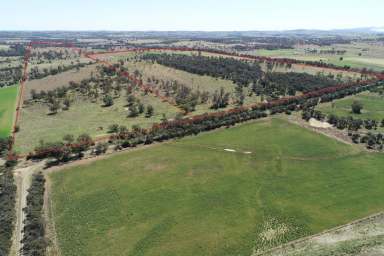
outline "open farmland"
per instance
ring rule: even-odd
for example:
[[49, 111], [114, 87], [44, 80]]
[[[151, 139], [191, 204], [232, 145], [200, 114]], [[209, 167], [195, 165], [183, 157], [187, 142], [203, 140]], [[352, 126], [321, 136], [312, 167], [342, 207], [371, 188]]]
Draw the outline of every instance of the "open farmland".
[[13, 87], [1, 88], [0, 91], [0, 137], [5, 137], [10, 135], [14, 118], [14, 114], [16, 107], [16, 102], [18, 90], [18, 86], [11, 86]]
[[344, 144], [278, 119], [266, 119], [215, 132], [117, 155], [110, 158], [52, 173], [49, 177], [52, 181], [54, 218], [62, 255], [194, 255], [250, 255], [254, 252], [330, 228], [379, 211], [383, 210], [384, 174], [381, 167], [384, 163], [383, 155], [361, 152], [353, 146]]
[[[380, 121], [384, 118], [384, 96], [377, 93], [369, 92], [364, 92], [357, 95], [350, 96], [345, 98], [328, 103], [322, 104], [317, 107], [317, 109], [326, 114], [333, 114], [342, 117], [351, 116], [355, 118], [366, 119], [372, 119]], [[362, 113], [358, 114], [353, 113], [351, 107], [354, 101], [360, 102], [363, 106]]]
[[[380, 71], [384, 70], [384, 46], [376, 43], [371, 43], [355, 42], [357, 43], [345, 44], [335, 44], [330, 46], [302, 45], [298, 45], [293, 49], [266, 50], [262, 49], [253, 51], [247, 53], [263, 56], [282, 58], [291, 58], [308, 61], [319, 61], [340, 66], [349, 66], [355, 68], [369, 68]], [[345, 53], [337, 55], [333, 54], [320, 53], [321, 50], [326, 51], [330, 50], [341, 51], [345, 51]], [[320, 52], [315, 54], [307, 50], [316, 50]]]

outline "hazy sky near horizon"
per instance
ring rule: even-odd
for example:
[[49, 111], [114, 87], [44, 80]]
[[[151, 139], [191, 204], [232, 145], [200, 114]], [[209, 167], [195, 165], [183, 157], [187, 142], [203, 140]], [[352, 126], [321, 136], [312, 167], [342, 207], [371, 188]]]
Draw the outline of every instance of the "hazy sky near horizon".
[[378, 0], [273, 0], [195, 0], [191, 1], [173, 0], [142, 0], [136, 1], [126, 0], [3, 0], [1, 4], [0, 21], [0, 30], [201, 30], [205, 31], [264, 30], [309, 29], [331, 29], [375, 26], [380, 27], [384, 26], [384, 0]]

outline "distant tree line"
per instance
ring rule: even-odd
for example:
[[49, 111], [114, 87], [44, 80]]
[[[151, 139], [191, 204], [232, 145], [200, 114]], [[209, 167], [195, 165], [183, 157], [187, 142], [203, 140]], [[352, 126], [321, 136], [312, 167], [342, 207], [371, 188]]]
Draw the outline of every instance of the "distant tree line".
[[24, 45], [20, 44], [16, 44], [14, 45], [10, 45], [9, 49], [4, 50], [0, 50], [0, 57], [9, 57], [20, 56], [24, 56], [25, 52], [25, 48]]
[[344, 50], [340, 50], [332, 49], [327, 50], [321, 49], [306, 49], [305, 52], [311, 54], [329, 55], [343, 55], [348, 51]]
[[68, 49], [58, 50], [52, 50], [48, 49], [50, 50], [38, 51], [34, 51], [31, 53], [31, 57], [35, 59], [39, 62], [41, 61], [41, 63], [47, 60], [47, 61], [51, 62], [53, 60], [63, 60], [70, 59], [75, 57], [79, 57], [78, 53], [73, 52], [72, 55]]
[[59, 65], [55, 68], [53, 67], [47, 68], [43, 68], [42, 70], [37, 66], [32, 67], [29, 73], [29, 78], [30, 80], [39, 79], [52, 75], [56, 75], [60, 73], [75, 69], [79, 70], [81, 68], [94, 63], [90, 61], [87, 63], [79, 63], [67, 65]]

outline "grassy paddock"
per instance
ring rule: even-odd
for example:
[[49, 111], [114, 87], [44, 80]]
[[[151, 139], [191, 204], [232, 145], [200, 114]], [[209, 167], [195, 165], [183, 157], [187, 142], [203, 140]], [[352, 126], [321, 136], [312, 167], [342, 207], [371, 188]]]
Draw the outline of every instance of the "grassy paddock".
[[102, 102], [93, 103], [87, 100], [77, 99], [67, 111], [62, 111], [54, 115], [48, 115], [49, 109], [46, 104], [39, 104], [35, 103], [23, 108], [20, 122], [20, 131], [17, 135], [16, 146], [16, 150], [24, 153], [29, 152], [43, 140], [47, 142], [61, 140], [62, 137], [67, 134], [79, 135], [86, 132], [92, 136], [104, 135], [108, 132], [108, 127], [112, 124], [126, 125], [129, 129], [134, 123], [143, 127], [147, 127], [156, 122], [160, 122], [163, 112], [169, 118], [174, 118], [179, 110], [175, 107], [170, 105], [151, 95], [142, 95], [138, 92], [136, 95], [145, 106], [151, 104], [154, 108], [154, 115], [150, 118], [145, 118], [143, 113], [139, 117], [131, 118], [127, 117], [128, 113], [125, 96], [123, 95], [119, 98], [114, 100], [114, 105], [110, 107], [102, 107]]
[[[317, 109], [327, 114], [334, 114], [338, 116], [351, 116], [355, 118], [366, 119], [371, 119], [380, 120], [384, 119], [384, 97], [376, 93], [364, 92], [357, 95], [355, 95], [334, 101], [334, 102], [322, 104], [317, 107]], [[354, 101], [358, 101], [362, 103], [363, 109], [361, 114], [354, 114], [351, 110], [351, 106]]]
[[18, 86], [11, 86], [13, 87], [1, 88], [0, 89], [0, 137], [6, 137], [10, 135], [14, 118], [14, 114], [16, 109], [16, 102], [18, 91]]
[[92, 74], [96, 74], [97, 72], [96, 68], [98, 64], [94, 64], [92, 65], [88, 65], [82, 68], [78, 71], [75, 69], [63, 72], [56, 75], [50, 76], [45, 77], [41, 79], [28, 80], [26, 83], [25, 99], [31, 99], [31, 91], [34, 90], [39, 93], [42, 90], [46, 91], [53, 90], [60, 87], [64, 86], [68, 86], [69, 82], [73, 81], [79, 83], [83, 80], [91, 77]]
[[[278, 119], [265, 119], [259, 121], [179, 140], [113, 156], [103, 161], [98, 161], [51, 174], [53, 193], [53, 207], [59, 243], [63, 256], [74, 255], [192, 255], [251, 255], [254, 250], [266, 248], [348, 222], [355, 219], [383, 210], [384, 176], [382, 169], [384, 162], [382, 155], [363, 153], [352, 147]], [[237, 152], [228, 152], [223, 149], [233, 149]]]

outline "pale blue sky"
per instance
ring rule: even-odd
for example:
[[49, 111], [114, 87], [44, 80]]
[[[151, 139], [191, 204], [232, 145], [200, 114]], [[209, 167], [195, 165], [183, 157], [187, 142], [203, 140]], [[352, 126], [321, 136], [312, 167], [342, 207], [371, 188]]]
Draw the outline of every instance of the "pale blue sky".
[[303, 28], [308, 29], [324, 29], [375, 26], [384, 27], [384, 0], [378, 0], [238, 0], [194, 0], [190, 1], [176, 0], [71, 0], [2, 0], [0, 6], [0, 30], [202, 30], [209, 31], [214, 30], [218, 31], [229, 30], [279, 30]]

